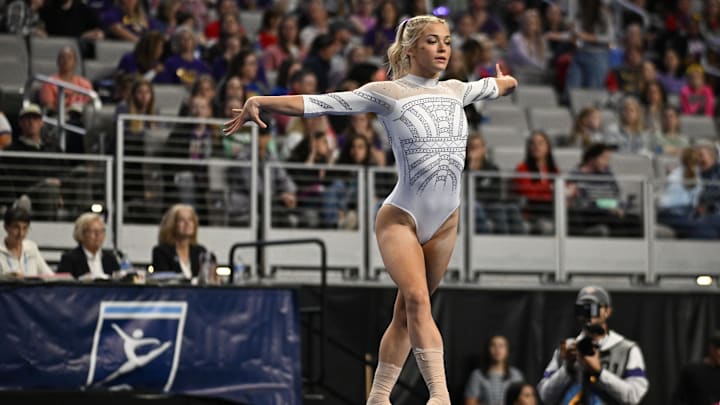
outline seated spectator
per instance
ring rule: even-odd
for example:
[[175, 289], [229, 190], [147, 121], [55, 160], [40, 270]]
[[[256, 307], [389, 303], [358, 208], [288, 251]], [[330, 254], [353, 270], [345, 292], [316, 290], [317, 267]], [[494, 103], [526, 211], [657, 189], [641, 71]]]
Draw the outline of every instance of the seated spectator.
[[478, 234], [522, 234], [527, 233], [526, 227], [519, 206], [516, 201], [507, 201], [501, 197], [502, 179], [498, 172], [498, 167], [487, 157], [485, 141], [481, 134], [473, 133], [468, 137], [466, 155], [465, 170], [469, 172], [477, 171], [498, 173], [495, 175], [481, 175], [474, 177], [474, 195], [473, 208], [475, 216], [474, 232]]
[[[206, 199], [208, 188], [208, 168], [204, 165], [175, 165], [167, 165], [165, 171], [166, 177], [165, 181], [166, 189], [165, 193], [166, 199], [173, 203], [177, 202], [191, 205], [197, 209], [201, 216], [207, 218], [205, 210], [207, 206]], [[195, 160], [204, 160], [218, 154], [219, 142], [213, 127], [203, 123], [178, 125], [176, 129], [170, 134], [165, 144], [164, 157]], [[211, 118], [211, 108], [210, 101], [200, 96], [196, 96], [190, 99], [190, 117], [201, 119]]]
[[[144, 115], [157, 115], [158, 113], [155, 102], [154, 91], [152, 84], [149, 81], [142, 78], [137, 78], [132, 84], [129, 97], [117, 105], [115, 113], [116, 117], [121, 114]], [[132, 143], [130, 139], [139, 139], [139, 143], [133, 148], [129, 148], [126, 142], [127, 153], [134, 155], [143, 155], [142, 137], [146, 129], [154, 127], [155, 122], [144, 120], [129, 120], [124, 132], [126, 137], [125, 141]]]
[[242, 50], [244, 37], [240, 37], [239, 35], [231, 35], [222, 37], [218, 44], [218, 50], [220, 54], [214, 57], [211, 65], [212, 77], [217, 81], [221, 81], [227, 73], [227, 70], [231, 60]]
[[36, 243], [26, 238], [27, 236], [30, 224], [30, 214], [28, 210], [20, 207], [11, 207], [4, 213], [4, 227], [6, 234], [2, 244], [0, 244], [0, 277], [3, 278], [9, 277], [14, 278], [54, 276], [54, 274], [40, 253]]
[[643, 56], [641, 48], [631, 48], [626, 50], [624, 62], [610, 74], [607, 80], [607, 87], [610, 92], [618, 92], [630, 95], [640, 96], [643, 85]]
[[720, 376], [720, 330], [716, 330], [710, 337], [707, 343], [706, 349], [706, 353], [701, 362], [696, 362], [685, 365], [680, 372], [672, 403], [679, 405], [713, 405], [720, 402], [720, 384], [716, 384]]
[[372, 122], [373, 118], [371, 114], [356, 114], [350, 116], [349, 125], [344, 134], [338, 138], [338, 147], [342, 149], [346, 147], [346, 142], [357, 135], [364, 136], [367, 140], [370, 148], [368, 152], [375, 166], [386, 166], [386, 157], [390, 150], [386, 148], [379, 135], [372, 126]]
[[7, 118], [4, 113], [0, 110], [0, 150], [2, 150], [9, 146], [12, 142], [12, 128]]
[[322, 0], [309, 0], [305, 10], [305, 15], [307, 23], [301, 30], [299, 36], [302, 49], [309, 49], [317, 36], [329, 33], [329, 22], [328, 13]]
[[398, 6], [396, 2], [388, 0], [383, 0], [377, 5], [376, 12], [376, 23], [374, 27], [366, 32], [363, 41], [364, 46], [368, 48], [371, 55], [382, 57], [386, 55], [388, 49], [395, 39], [395, 32], [398, 25], [400, 16]]
[[283, 61], [279, 67], [275, 86], [271, 91], [271, 95], [286, 95], [290, 94], [290, 79], [294, 74], [302, 69], [302, 63], [296, 59], [288, 58]]
[[669, 46], [664, 52], [663, 61], [663, 70], [659, 73], [658, 78], [661, 83], [668, 94], [679, 96], [682, 89], [686, 84], [681, 67], [680, 57], [675, 49]]
[[[475, 77], [479, 79], [489, 77], [493, 77], [497, 76], [496, 67], [499, 64], [503, 72], [507, 73], [511, 71], [510, 67], [506, 63], [503, 59], [499, 57], [492, 42], [487, 39], [482, 39], [480, 42], [480, 49], [477, 62], [474, 66], [476, 66], [475, 71]], [[466, 41], [464, 48], [472, 46], [474, 41]]]
[[546, 40], [543, 35], [540, 16], [537, 10], [533, 9], [525, 11], [521, 20], [521, 29], [513, 34], [510, 39], [510, 43], [508, 49], [508, 63], [514, 68], [532, 68], [544, 71], [547, 65], [550, 55]]
[[173, 35], [171, 45], [173, 55], [169, 56], [165, 61], [163, 71], [155, 78], [155, 82], [159, 83], [180, 84], [191, 85], [201, 74], [210, 74], [210, 70], [206, 63], [200, 59], [195, 57], [195, 52], [197, 43], [192, 30], [186, 27], [179, 27]]
[[[283, 167], [273, 167], [271, 189], [266, 192], [273, 192], [271, 207], [271, 223], [273, 227], [292, 227], [297, 226], [299, 219], [297, 208], [297, 186]], [[227, 169], [228, 187], [230, 191], [228, 213], [232, 225], [245, 226], [250, 222], [249, 216], [251, 211], [251, 185], [252, 173], [249, 167], [241, 167], [233, 166]], [[262, 201], [265, 184], [264, 180], [265, 172], [264, 168], [267, 163], [280, 161], [272, 143], [271, 128], [272, 122], [264, 117], [262, 121], [269, 124], [267, 128], [259, 128], [258, 133], [258, 201]], [[250, 147], [239, 147], [232, 158], [239, 161], [248, 162], [252, 153]], [[262, 210], [264, 205], [259, 203], [258, 207]]]
[[[57, 62], [58, 72], [50, 77], [88, 90], [93, 90], [92, 84], [85, 78], [75, 73], [77, 66], [77, 56], [74, 48], [70, 46], [65, 46], [58, 52]], [[58, 87], [52, 84], [44, 83], [40, 91], [40, 100], [42, 104], [47, 110], [54, 111], [58, 111]], [[79, 104], [83, 105], [87, 104], [90, 100], [88, 96], [65, 89], [65, 107], [67, 108], [72, 104]]]
[[681, 150], [690, 144], [689, 138], [680, 132], [679, 113], [675, 107], [670, 106], [666, 106], [663, 110], [661, 125], [661, 131], [655, 131], [655, 153], [676, 156], [680, 156]]
[[[333, 171], [328, 174], [330, 184], [323, 194], [323, 212], [326, 223], [336, 223], [339, 229], [357, 229], [358, 221], [358, 199], [362, 197], [357, 172], [351, 171]], [[372, 152], [372, 147], [367, 137], [361, 134], [351, 134], [345, 141], [334, 164], [343, 165], [354, 165], [366, 167], [378, 166]]]
[[183, 101], [178, 112], [178, 116], [187, 116], [189, 113], [189, 102], [193, 97], [198, 96], [204, 98], [210, 102], [211, 106], [211, 117], [217, 117], [223, 111], [214, 107], [213, 102], [216, 98], [216, 83], [212, 76], [208, 74], [201, 74], [193, 83], [190, 91], [190, 95], [188, 99]]
[[192, 14], [181, 10], [182, 6], [182, 0], [165, 0], [161, 2], [157, 15], [157, 32], [162, 33], [165, 38], [172, 38], [177, 28], [185, 26], [193, 30], [194, 26], [194, 20]]
[[[42, 38], [47, 37], [43, 20], [41, 19], [40, 12], [44, 4], [44, 0], [26, 1], [28, 0], [16, 0], [2, 4], [3, 17], [10, 17], [8, 18], [3, 18], [6, 32], [10, 34], [37, 37]], [[9, 16], [18, 16], [21, 18], [12, 18]]]
[[73, 237], [78, 243], [78, 247], [62, 255], [57, 271], [59, 273], [71, 273], [75, 278], [86, 279], [109, 279], [114, 271], [120, 270], [120, 265], [116, 256], [112, 251], [102, 250], [105, 240], [106, 232], [104, 220], [100, 215], [93, 213], [86, 213], [79, 216], [75, 222]]
[[525, 159], [515, 169], [516, 176], [513, 180], [513, 186], [514, 192], [525, 199], [525, 216], [530, 221], [533, 233], [548, 234], [553, 233], [554, 215], [554, 180], [552, 176], [558, 174], [559, 170], [556, 166], [548, 136], [543, 131], [534, 131], [526, 141]]
[[223, 53], [223, 43], [226, 38], [235, 37], [239, 38], [240, 50], [242, 50], [254, 48], [254, 46], [245, 34], [240, 25], [239, 14], [233, 13], [223, 15], [220, 21], [220, 35], [217, 41], [212, 42], [206, 50], [204, 59], [210, 61], [214, 60]]
[[355, 32], [364, 37], [366, 33], [374, 28], [377, 22], [377, 18], [373, 12], [374, 0], [357, 0], [352, 2], [352, 12], [348, 19], [353, 26]]
[[159, 74], [163, 72], [164, 66], [162, 61], [164, 50], [164, 36], [159, 32], [155, 31], [151, 31], [143, 34], [135, 45], [134, 50], [123, 55], [120, 60], [117, 67], [117, 71], [122, 74], [137, 74], [143, 76], [144, 79], [151, 81]]
[[699, 199], [698, 214], [701, 220], [713, 227], [720, 236], [720, 163], [718, 160], [718, 150], [712, 143], [706, 142], [700, 142], [696, 148], [698, 153], [701, 182], [703, 182], [703, 190]]
[[61, 36], [78, 38], [86, 40], [95, 41], [104, 39], [104, 33], [101, 28], [99, 20], [96, 13], [81, 0], [48, 0], [40, 11], [40, 17], [49, 36]]
[[587, 107], [582, 109], [575, 120], [571, 133], [569, 142], [571, 146], [580, 147], [584, 149], [594, 143], [601, 142], [605, 139], [605, 135], [602, 130], [601, 123], [601, 114], [599, 109], [594, 107]]
[[259, 78], [258, 71], [258, 59], [254, 51], [250, 50], [242, 50], [230, 61], [225, 78], [235, 77], [239, 78], [246, 92], [246, 98], [253, 96], [267, 94], [266, 86]]
[[154, 19], [147, 16], [140, 0], [116, 0], [116, 4], [105, 10], [102, 15], [102, 25], [105, 26], [107, 37], [137, 43], [142, 35], [146, 32], [159, 29], [157, 22]]
[[324, 34], [316, 37], [308, 54], [303, 63], [303, 68], [312, 71], [315, 75], [317, 79], [317, 88], [318, 92], [323, 93], [329, 91], [330, 82], [331, 60], [339, 50], [338, 44], [330, 34]]
[[523, 374], [516, 368], [510, 365], [509, 359], [510, 355], [510, 345], [508, 339], [502, 335], [493, 335], [485, 347], [484, 357], [479, 368], [473, 370], [466, 384], [464, 396], [466, 405], [503, 405], [505, 401], [505, 392], [512, 383], [524, 381]]
[[606, 144], [593, 144], [584, 151], [580, 165], [570, 175], [575, 177], [568, 180], [568, 192], [570, 196], [568, 203], [569, 234], [573, 236], [586, 236], [591, 235], [629, 237], [641, 237], [643, 233], [642, 222], [638, 215], [629, 213], [627, 205], [621, 200], [619, 187], [610, 168], [611, 150]]
[[[62, 207], [63, 201], [60, 194], [62, 171], [57, 169], [60, 161], [52, 159], [32, 159], [3, 157], [1, 161], [5, 172], [0, 178], [9, 185], [3, 188], [12, 190], [13, 199], [23, 196], [29, 197], [32, 203], [34, 217], [38, 219], [54, 218], [58, 208]], [[12, 143], [6, 149], [7, 151], [56, 153], [61, 152], [56, 143], [44, 137], [42, 133], [44, 125], [40, 107], [35, 104], [29, 104], [20, 111], [19, 118], [19, 125], [20, 133]]]
[[605, 143], [617, 149], [618, 151], [628, 153], [647, 153], [651, 152], [650, 136], [645, 126], [642, 110], [639, 100], [632, 96], [626, 96], [622, 102], [620, 112], [620, 120], [619, 127], [608, 131], [605, 139]]
[[461, 48], [465, 41], [472, 38], [476, 40], [483, 35], [481, 35], [475, 31], [475, 22], [472, 15], [465, 13], [460, 13], [455, 19], [453, 32], [451, 32], [453, 49], [453, 53], [457, 50]]
[[239, 35], [245, 35], [245, 31], [240, 24], [238, 3], [234, 0], [221, 0], [217, 2], [217, 15], [219, 18], [209, 23], [205, 26], [204, 33], [205, 38], [211, 41], [214, 40], [219, 40], [223, 31], [221, 26], [224, 24], [222, 22], [225, 16], [232, 15], [235, 17], [235, 22], [237, 25], [236, 30]]
[[687, 68], [687, 75], [688, 83], [680, 90], [680, 97], [682, 113], [689, 115], [705, 115], [711, 117], [713, 116], [715, 107], [715, 99], [712, 88], [705, 83], [705, 78], [703, 68], [699, 65], [693, 65]]
[[648, 130], [653, 133], [657, 133], [661, 131], [662, 123], [662, 119], [667, 101], [667, 97], [664, 90], [659, 82], [655, 81], [647, 82], [647, 84], [641, 97], [645, 110], [645, 120]]
[[180, 2], [180, 7], [179, 11], [183, 14], [189, 17], [190, 21], [184, 24], [181, 21], [181, 24], [186, 25], [192, 32], [197, 34], [199, 42], [204, 42], [203, 33], [209, 21], [209, 12], [208, 7], [213, 3], [200, 0], [185, 0]]
[[[337, 228], [337, 217], [334, 212], [327, 212], [323, 204], [324, 193], [332, 181], [324, 169], [294, 169], [287, 171], [298, 187], [298, 207], [302, 214], [299, 225], [308, 228]], [[316, 165], [326, 165], [332, 162], [333, 151], [326, 132], [316, 130], [305, 134], [303, 138], [292, 150], [288, 162], [304, 163], [309, 167]], [[306, 119], [315, 120], [315, 117]]]
[[[720, 0], [708, 0], [705, 4], [705, 6], [700, 25], [702, 35], [710, 41], [717, 40], [720, 36]], [[719, 343], [717, 347], [720, 347]]]
[[[244, 87], [241, 80], [236, 75], [228, 78], [219, 86], [218, 92], [216, 92], [213, 102], [213, 111], [225, 111], [227, 107], [227, 100], [234, 99], [242, 100], [243, 103], [247, 99]], [[232, 118], [229, 114], [226, 118]]]
[[197, 237], [199, 224], [198, 214], [192, 206], [183, 204], [175, 204], [166, 211], [161, 220], [158, 238], [158, 244], [152, 248], [152, 265], [155, 272], [174, 272], [182, 274], [187, 280], [198, 276], [203, 257], [208, 254], [206, 248], [198, 243]]
[[266, 70], [271, 71], [278, 70], [284, 61], [291, 58], [298, 59], [302, 56], [301, 51], [298, 33], [298, 25], [296, 17], [291, 15], [286, 15], [280, 20], [278, 31], [278, 39], [277, 43], [269, 46], [264, 50], [263, 63]]
[[[294, 151], [295, 147], [303, 141], [310, 138], [312, 134], [319, 132], [325, 133], [325, 138], [331, 150], [334, 150], [337, 145], [337, 137], [332, 127], [327, 116], [319, 116], [315, 117], [294, 117], [288, 122], [285, 136], [278, 139], [280, 156], [282, 160], [289, 160], [294, 153], [297, 161], [305, 161], [304, 158], [309, 151], [304, 150], [299, 155]], [[329, 156], [332, 157], [332, 152]]]
[[500, 21], [491, 11], [487, 0], [475, 0], [469, 4], [468, 10], [468, 14], [473, 17], [475, 26], [474, 31], [485, 36], [489, 40], [495, 44], [498, 48], [503, 49], [507, 46], [507, 36]]
[[535, 405], [539, 402], [535, 388], [533, 385], [526, 382], [514, 382], [508, 386], [505, 395], [505, 400], [504, 405]]
[[[260, 27], [257, 33], [257, 41], [261, 49], [265, 49], [270, 46], [276, 44], [278, 41], [278, 28], [282, 14], [277, 9], [266, 9], [263, 14]], [[255, 33], [251, 33], [251, 35], [255, 35]]]
[[694, 239], [712, 239], [717, 236], [713, 230], [696, 217], [696, 213], [702, 188], [699, 175], [697, 150], [691, 148], [687, 148], [682, 151], [681, 165], [672, 171], [668, 176], [666, 180], [665, 188], [658, 201], [658, 222], [671, 227], [679, 237]]

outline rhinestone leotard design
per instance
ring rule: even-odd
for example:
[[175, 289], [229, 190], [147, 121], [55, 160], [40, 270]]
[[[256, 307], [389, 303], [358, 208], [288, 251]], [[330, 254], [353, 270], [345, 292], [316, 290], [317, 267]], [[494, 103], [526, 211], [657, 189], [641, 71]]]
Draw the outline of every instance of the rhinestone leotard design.
[[394, 81], [368, 83], [355, 91], [304, 96], [304, 115], [376, 113], [385, 127], [390, 138], [398, 169], [398, 182], [383, 204], [391, 204], [407, 212], [415, 222], [418, 240], [423, 244], [429, 240], [459, 205], [461, 176], [464, 165], [468, 126], [463, 107], [467, 105], [485, 99], [498, 98], [498, 89], [495, 79], [490, 78], [468, 83], [455, 80], [441, 81], [408, 75]]

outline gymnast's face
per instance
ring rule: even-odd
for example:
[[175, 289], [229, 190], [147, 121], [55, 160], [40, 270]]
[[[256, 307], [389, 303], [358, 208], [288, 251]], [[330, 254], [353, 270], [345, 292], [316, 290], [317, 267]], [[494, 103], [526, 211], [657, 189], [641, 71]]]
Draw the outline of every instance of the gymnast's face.
[[436, 78], [442, 71], [446, 69], [452, 52], [451, 43], [451, 38], [447, 24], [443, 23], [430, 23], [425, 28], [415, 43], [407, 52], [411, 59], [411, 66], [410, 73], [419, 76], [429, 78]]

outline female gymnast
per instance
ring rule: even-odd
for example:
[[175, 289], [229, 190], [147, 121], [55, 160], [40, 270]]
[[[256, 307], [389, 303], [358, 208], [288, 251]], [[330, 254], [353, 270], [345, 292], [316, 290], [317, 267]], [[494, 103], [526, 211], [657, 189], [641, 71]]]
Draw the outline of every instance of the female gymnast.
[[463, 108], [471, 103], [508, 94], [518, 85], [516, 79], [497, 70], [497, 77], [466, 83], [455, 80], [438, 81], [439, 74], [445, 70], [451, 55], [451, 36], [445, 20], [432, 16], [417, 16], [404, 21], [399, 25], [395, 41], [387, 51], [393, 81], [371, 82], [354, 91], [315, 95], [250, 97], [234, 119], [226, 123], [226, 133], [233, 133], [248, 121], [253, 121], [263, 128], [267, 126], [259, 117], [260, 110], [289, 115], [315, 116], [325, 114], [347, 114], [376, 113], [388, 131], [397, 163], [398, 182], [379, 210], [376, 220], [376, 238], [386, 270], [398, 288], [392, 319], [380, 342], [379, 361], [367, 405], [390, 405], [390, 394], [411, 349], [430, 392], [429, 405], [450, 404], [445, 375], [442, 338], [431, 314], [430, 297], [439, 284], [446, 270], [456, 241], [461, 177], [464, 163], [468, 126]]

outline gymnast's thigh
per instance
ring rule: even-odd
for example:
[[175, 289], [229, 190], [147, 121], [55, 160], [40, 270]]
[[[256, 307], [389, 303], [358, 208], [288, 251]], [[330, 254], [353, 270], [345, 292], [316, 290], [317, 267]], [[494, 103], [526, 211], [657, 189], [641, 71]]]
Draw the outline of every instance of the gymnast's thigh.
[[417, 238], [413, 220], [406, 212], [392, 205], [383, 205], [378, 214], [376, 224], [376, 237], [378, 245], [386, 270], [399, 289], [401, 294], [421, 290], [427, 291], [427, 283], [423, 250]]
[[440, 283], [447, 269], [456, 242], [459, 217], [459, 210], [456, 210], [443, 224], [430, 240], [422, 246], [424, 257], [429, 291], [432, 294]]

